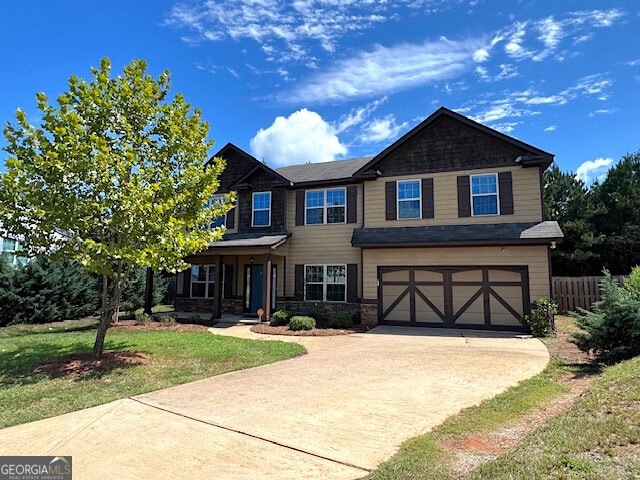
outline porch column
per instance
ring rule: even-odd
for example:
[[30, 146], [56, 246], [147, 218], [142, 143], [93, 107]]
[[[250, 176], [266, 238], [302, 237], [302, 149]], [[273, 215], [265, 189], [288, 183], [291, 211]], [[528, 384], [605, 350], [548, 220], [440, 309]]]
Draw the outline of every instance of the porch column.
[[222, 256], [218, 254], [214, 256], [215, 272], [215, 279], [213, 297], [214, 302], [212, 315], [211, 320], [216, 320], [221, 318], [222, 314], [222, 307], [223, 277]]
[[264, 254], [263, 273], [263, 302], [264, 316], [263, 320], [269, 322], [270, 318], [272, 305], [271, 306], [272, 290], [272, 261], [271, 254]]
[[144, 313], [150, 315], [152, 314], [153, 298], [153, 271], [151, 267], [147, 267], [146, 272], [146, 283], [145, 287], [144, 308]]

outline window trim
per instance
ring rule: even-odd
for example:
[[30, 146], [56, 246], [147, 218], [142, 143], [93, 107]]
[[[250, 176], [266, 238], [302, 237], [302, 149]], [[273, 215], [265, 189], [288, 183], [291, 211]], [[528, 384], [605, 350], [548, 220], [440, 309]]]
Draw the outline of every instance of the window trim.
[[[257, 228], [266, 228], [271, 226], [271, 221], [272, 193], [271, 191], [262, 191], [258, 192], [252, 192], [252, 205], [251, 222], [251, 226]], [[268, 208], [263, 208], [255, 209], [255, 195], [262, 195], [267, 193], [269, 196], [269, 204]], [[268, 211], [268, 223], [265, 225], [255, 225], [255, 213], [259, 211]]]
[[[221, 201], [224, 205], [227, 201], [226, 195], [215, 195], [208, 199], [207, 208], [211, 208], [216, 201]], [[225, 213], [220, 217], [215, 219], [217, 220], [220, 218], [223, 220], [220, 226], [222, 226], [226, 228], [227, 218], [227, 213]], [[218, 228], [213, 226], [214, 221], [210, 223], [209, 229]]]
[[[215, 286], [215, 273], [214, 276], [214, 280], [212, 281], [209, 280], [209, 269], [214, 268], [215, 270], [215, 265], [211, 264], [201, 264], [197, 265], [192, 265], [195, 266], [202, 267], [206, 267], [205, 281], [193, 280], [192, 270], [190, 270], [189, 280], [190, 278], [189, 294], [189, 298], [194, 299], [214, 299], [213, 293], [209, 296], [210, 286]], [[200, 284], [205, 284], [205, 296], [201, 297], [200, 296], [196, 297], [193, 296], [193, 283]], [[225, 269], [223, 264], [222, 267], [222, 287], [221, 289], [222, 297], [224, 300]]]
[[[423, 198], [422, 183], [422, 179], [418, 178], [410, 178], [412, 179], [396, 180], [396, 220], [418, 220], [422, 218], [422, 208]], [[409, 182], [418, 182], [419, 191], [419, 195], [418, 199], [419, 203], [419, 208], [418, 213], [420, 214], [416, 217], [400, 218], [400, 202], [415, 201], [415, 198], [410, 200], [408, 199], [399, 199], [399, 183], [407, 183]]]
[[[348, 271], [347, 264], [342, 263], [322, 264], [313, 263], [315, 264], [304, 264], [304, 282], [303, 286], [304, 292], [304, 301], [307, 302], [340, 303], [347, 303], [348, 286]], [[307, 267], [323, 267], [323, 280], [322, 284], [323, 288], [323, 296], [322, 300], [307, 300], [307, 277], [306, 273]], [[328, 267], [343, 267], [345, 274], [345, 280], [344, 284], [340, 283], [327, 283], [327, 271]], [[344, 285], [344, 300], [327, 300], [327, 285]], [[320, 284], [320, 282], [308, 282], [311, 284]]]
[[[500, 194], [498, 172], [493, 172], [491, 173], [485, 173], [469, 175], [470, 203], [471, 217], [483, 217], [500, 216]], [[473, 194], [473, 177], [481, 177], [483, 176], [494, 176], [495, 178], [496, 192], [488, 194]], [[496, 200], [496, 213], [478, 214], [474, 213], [474, 197], [479, 197], [494, 196], [495, 194]]]
[[[347, 191], [346, 187], [332, 187], [334, 188], [314, 189], [306, 189], [304, 192], [304, 226], [325, 225], [347, 224]], [[329, 190], [342, 190], [344, 194], [344, 205], [333, 205], [329, 206], [327, 202], [327, 194]], [[328, 222], [327, 210], [331, 207], [344, 207], [344, 221], [340, 222]], [[307, 207], [307, 192], [319, 192], [323, 192], [323, 207]], [[307, 212], [309, 208], [316, 209], [323, 208], [323, 222], [319, 223], [308, 223], [307, 218]]]

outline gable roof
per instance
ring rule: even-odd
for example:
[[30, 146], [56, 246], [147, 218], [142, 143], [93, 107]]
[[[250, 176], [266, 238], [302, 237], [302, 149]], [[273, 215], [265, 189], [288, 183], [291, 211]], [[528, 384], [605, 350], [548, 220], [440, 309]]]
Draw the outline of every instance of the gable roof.
[[242, 156], [245, 160], [249, 161], [252, 166], [246, 173], [240, 176], [231, 186], [232, 188], [237, 187], [243, 184], [257, 171], [262, 170], [272, 177], [274, 178], [274, 184], [281, 186], [290, 186], [290, 181], [245, 151], [231, 143], [227, 143], [224, 147], [212, 156], [205, 164], [206, 165], [212, 161], [214, 157], [220, 157], [224, 159], [230, 153]]
[[554, 155], [514, 138], [472, 120], [464, 116], [445, 107], [441, 107], [411, 130], [397, 140], [378, 154], [369, 162], [361, 167], [358, 171], [354, 173], [354, 177], [359, 178], [365, 178], [371, 176], [372, 170], [375, 171], [378, 164], [402, 145], [417, 135], [421, 133], [438, 119], [443, 116], [447, 116], [459, 122], [523, 149], [530, 153], [513, 161], [520, 162], [524, 165], [531, 165], [542, 164], [546, 167], [553, 162]]
[[277, 172], [296, 184], [302, 186], [322, 182], [322, 183], [347, 181], [352, 182], [354, 173], [370, 161], [374, 157], [364, 157], [351, 159], [337, 160], [329, 162], [292, 165], [276, 169]]

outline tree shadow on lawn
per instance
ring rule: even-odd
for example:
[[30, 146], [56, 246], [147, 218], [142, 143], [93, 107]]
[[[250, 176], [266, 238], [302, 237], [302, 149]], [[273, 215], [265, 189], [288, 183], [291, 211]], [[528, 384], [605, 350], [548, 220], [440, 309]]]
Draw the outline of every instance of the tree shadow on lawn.
[[26, 385], [38, 383], [44, 376], [54, 378], [68, 375], [72, 380], [83, 380], [91, 378], [99, 378], [116, 368], [128, 367], [147, 362], [149, 358], [147, 354], [124, 350], [131, 345], [122, 342], [118, 343], [108, 342], [109, 351], [104, 352], [103, 357], [97, 360], [92, 357], [90, 344], [81, 341], [62, 345], [50, 343], [39, 343], [25, 347], [21, 347], [19, 351], [0, 351], [0, 388], [15, 385]]
[[[71, 323], [67, 326], [60, 325], [60, 322], [48, 324], [17, 324], [5, 327], [2, 328], [12, 329], [9, 335], [3, 335], [2, 329], [0, 329], [0, 338], [24, 337], [33, 335], [52, 334], [64, 333], [83, 332], [97, 329], [98, 322], [97, 320], [87, 324], [74, 325]], [[82, 322], [82, 320], [78, 320], [77, 322]]]

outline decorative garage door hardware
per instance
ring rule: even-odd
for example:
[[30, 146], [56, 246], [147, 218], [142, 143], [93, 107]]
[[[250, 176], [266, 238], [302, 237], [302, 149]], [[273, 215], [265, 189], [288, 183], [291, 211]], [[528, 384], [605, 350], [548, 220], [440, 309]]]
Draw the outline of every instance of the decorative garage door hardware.
[[495, 330], [528, 330], [523, 318], [530, 310], [528, 267], [524, 266], [485, 266], [399, 267], [378, 267], [379, 284], [378, 289], [378, 314], [380, 323], [400, 325], [435, 326], [454, 328], [489, 328]]

